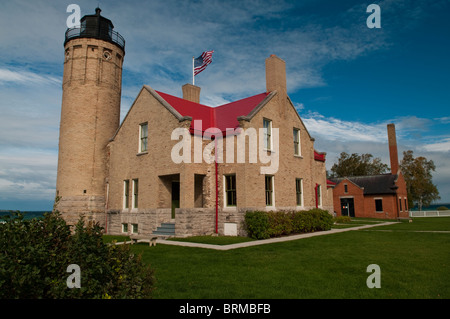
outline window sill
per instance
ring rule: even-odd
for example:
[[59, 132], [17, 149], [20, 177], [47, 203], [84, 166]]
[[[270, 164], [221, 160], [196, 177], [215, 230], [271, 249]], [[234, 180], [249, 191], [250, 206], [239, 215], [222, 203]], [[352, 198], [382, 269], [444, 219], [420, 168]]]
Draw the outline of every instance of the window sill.
[[140, 156], [143, 155], [148, 154], [148, 151], [143, 151], [145, 152], [140, 152], [136, 154], [136, 156]]
[[223, 209], [224, 212], [228, 211], [232, 212], [230, 211], [234, 212], [237, 211], [237, 206], [224, 206]]
[[302, 155], [294, 154], [294, 157], [303, 159], [303, 156]]

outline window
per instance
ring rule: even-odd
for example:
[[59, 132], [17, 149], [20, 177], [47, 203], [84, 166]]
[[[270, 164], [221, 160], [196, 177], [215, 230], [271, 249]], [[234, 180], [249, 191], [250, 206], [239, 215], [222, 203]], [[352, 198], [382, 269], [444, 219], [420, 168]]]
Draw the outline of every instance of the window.
[[321, 207], [322, 205], [322, 198], [321, 189], [321, 185], [316, 184], [318, 185], [316, 187], [317, 197], [317, 204], [316, 202], [317, 207]]
[[347, 193], [348, 193], [348, 185], [346, 184], [344, 184], [344, 192]]
[[264, 146], [266, 150], [271, 150], [272, 142], [271, 144], [272, 128], [272, 121], [267, 119], [263, 119], [263, 123], [264, 141]]
[[376, 212], [381, 212], [383, 211], [382, 200], [383, 199], [375, 199], [375, 206]]
[[129, 207], [129, 180], [124, 180], [124, 190], [123, 203], [123, 207], [124, 209], [128, 209]]
[[408, 211], [407, 200], [407, 198], [404, 198], [405, 204], [405, 211]]
[[273, 189], [273, 176], [266, 175], [265, 178], [265, 194], [266, 206], [273, 206], [274, 202], [273, 197], [274, 194]]
[[138, 179], [134, 179], [133, 182], [133, 186], [132, 203], [132, 208], [138, 208]]
[[128, 233], [128, 224], [124, 223], [122, 225], [122, 232], [124, 233]]
[[294, 155], [299, 156], [301, 156], [300, 137], [300, 130], [295, 128], [293, 130], [294, 151]]
[[148, 123], [144, 123], [140, 125], [140, 137], [139, 152], [144, 152], [148, 151]]
[[302, 206], [303, 200], [302, 187], [303, 189], [302, 180], [303, 179], [298, 178], [297, 177], [295, 181], [296, 183], [296, 202], [297, 206]]
[[402, 205], [401, 198], [399, 198], [399, 211], [404, 211], [402, 209]]
[[227, 207], [230, 206], [236, 206], [236, 176], [234, 175], [225, 175], [225, 197], [226, 195], [225, 203]]
[[133, 234], [137, 234], [138, 232], [138, 224], [132, 224], [132, 232]]

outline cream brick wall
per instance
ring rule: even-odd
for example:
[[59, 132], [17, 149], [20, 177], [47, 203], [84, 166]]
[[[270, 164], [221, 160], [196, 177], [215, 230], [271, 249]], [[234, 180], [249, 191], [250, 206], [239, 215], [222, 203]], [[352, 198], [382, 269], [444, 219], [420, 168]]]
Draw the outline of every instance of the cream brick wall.
[[[56, 189], [59, 200], [56, 209], [62, 212], [71, 221], [76, 218], [77, 213], [104, 213], [105, 207], [105, 184], [107, 161], [106, 145], [119, 126], [120, 114], [121, 82], [122, 67], [124, 51], [114, 44], [93, 38], [71, 39], [65, 46], [65, 53], [59, 146], [58, 168]], [[72, 213], [70, 218], [67, 214]]]
[[[175, 220], [177, 236], [182, 236], [215, 233], [215, 198], [216, 194], [215, 165], [205, 163], [176, 164], [172, 160], [171, 155], [172, 147], [179, 141], [173, 141], [169, 138], [173, 130], [179, 127], [189, 128], [191, 121], [180, 121], [164, 107], [144, 88], [140, 93], [123, 123], [114, 140], [110, 144], [109, 202], [108, 207], [122, 216], [120, 220], [130, 215], [143, 213], [139, 220], [146, 216], [147, 220], [139, 230], [143, 233], [150, 233], [158, 227], [162, 221], [150, 216], [155, 210], [165, 208], [168, 216], [170, 205], [170, 191], [168, 187], [172, 179], [180, 180], [180, 207], [177, 211]], [[278, 209], [308, 209], [316, 206], [314, 188], [317, 183], [323, 186], [323, 208], [333, 207], [327, 195], [325, 164], [314, 160], [314, 143], [289, 100], [284, 96], [284, 111], [280, 112], [280, 98], [272, 98], [249, 122], [241, 121], [243, 128], [253, 127], [258, 130], [263, 127], [263, 117], [272, 120], [273, 128], [278, 128], [280, 133], [279, 160], [279, 170], [274, 174], [275, 188], [275, 207], [265, 207], [265, 178], [260, 172], [261, 163], [249, 163], [248, 156], [245, 163], [237, 163], [237, 142], [234, 143], [235, 163], [218, 163], [218, 207], [219, 213], [218, 232], [223, 233], [224, 222], [236, 223], [240, 234], [244, 234], [243, 219], [246, 210], [255, 209], [271, 210]], [[139, 179], [139, 208], [135, 210], [131, 209], [123, 209], [123, 182], [125, 180]], [[236, 174], [237, 190], [237, 207], [224, 207], [224, 174]], [[149, 151], [144, 154], [138, 154], [139, 132], [139, 124], [149, 122]], [[203, 184], [203, 208], [197, 207], [194, 199], [196, 174], [205, 176]], [[303, 196], [304, 204], [301, 208], [296, 206], [295, 178], [303, 178]], [[301, 130], [301, 157], [294, 156], [293, 127]], [[224, 141], [223, 159], [226, 159], [226, 141]], [[117, 227], [109, 227], [109, 231], [114, 232], [121, 229]], [[247, 138], [246, 153], [250, 149]], [[203, 141], [203, 148], [211, 141]], [[191, 136], [192, 142], [198, 136]], [[194, 159], [192, 146], [191, 160]]]

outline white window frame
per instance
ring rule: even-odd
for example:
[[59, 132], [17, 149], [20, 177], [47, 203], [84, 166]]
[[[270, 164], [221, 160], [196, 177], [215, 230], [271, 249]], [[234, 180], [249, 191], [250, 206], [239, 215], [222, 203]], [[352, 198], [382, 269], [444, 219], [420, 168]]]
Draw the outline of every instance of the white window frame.
[[131, 232], [134, 234], [138, 234], [139, 233], [139, 229], [138, 224], [134, 223], [130, 225], [132, 226]]
[[[304, 202], [303, 185], [303, 178], [295, 178], [295, 192], [296, 206], [299, 207], [304, 207]], [[300, 196], [301, 204], [299, 205], [297, 201], [297, 183], [298, 179], [300, 182]]]
[[[264, 191], [265, 195], [265, 205], [268, 209], [269, 208], [275, 207], [275, 190], [274, 185], [275, 187], [274, 180], [274, 175], [264, 175], [265, 181], [264, 185], [265, 185]], [[266, 187], [266, 178], [269, 177], [270, 177], [271, 181], [271, 185], [272, 187], [271, 192], [272, 190], [271, 196], [271, 200], [272, 204], [270, 205], [267, 204], [266, 197], [267, 196], [266, 193], [267, 192]]]
[[[272, 120], [265, 118], [263, 118], [263, 124], [264, 144], [264, 150], [270, 151], [272, 150], [273, 142], [272, 122]], [[267, 129], [266, 130], [265, 124], [267, 121], [268, 125]]]
[[[236, 208], [237, 206], [237, 190], [236, 179], [236, 175], [235, 173], [232, 173], [228, 174], [224, 174], [223, 177], [224, 177], [223, 180], [224, 198], [224, 207], [229, 208]], [[234, 176], [235, 182], [235, 190], [234, 188], [236, 195], [236, 204], [234, 205], [228, 205], [227, 199], [228, 200], [226, 184], [226, 178], [229, 176]]]
[[[293, 129], [293, 133], [294, 151], [294, 156], [302, 157], [301, 146], [301, 134], [300, 129], [294, 127]], [[296, 150], [295, 151], [295, 146], [298, 145], [298, 149]]]
[[322, 200], [323, 196], [322, 192], [322, 188], [321, 184], [317, 184], [317, 189], [316, 189], [318, 200], [318, 207], [321, 208], [322, 208], [323, 204]]
[[[378, 198], [374, 198], [375, 210], [376, 213], [382, 213], [384, 212], [383, 207], [383, 198], [381, 197], [376, 197]], [[377, 202], [377, 200], [381, 200], [381, 209], [383, 210], [379, 211], [377, 209], [376, 200]]]
[[[139, 180], [137, 179], [133, 179], [132, 182], [132, 209], [137, 209], [139, 205], [138, 206], [139, 194]], [[137, 192], [136, 190], [137, 187]]]
[[128, 224], [126, 223], [122, 223], [122, 233], [128, 233], [129, 229]]
[[[148, 140], [149, 142], [148, 135], [149, 131], [148, 130], [148, 122], [144, 122], [146, 123], [141, 123], [139, 126], [139, 150], [138, 148], [139, 153], [143, 153], [148, 152]], [[147, 135], [145, 136], [143, 136], [143, 127], [147, 127]], [[146, 140], [146, 147], [144, 150], [143, 145], [143, 141], [144, 137]]]
[[123, 197], [123, 209], [129, 209], [129, 195], [130, 185], [129, 180], [124, 180]]

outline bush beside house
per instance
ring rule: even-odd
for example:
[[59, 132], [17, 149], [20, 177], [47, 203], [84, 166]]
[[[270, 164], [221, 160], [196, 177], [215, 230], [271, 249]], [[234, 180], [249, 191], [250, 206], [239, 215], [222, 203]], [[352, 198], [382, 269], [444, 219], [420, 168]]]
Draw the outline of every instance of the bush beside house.
[[321, 209], [313, 209], [306, 211], [272, 211], [268, 212], [264, 211], [250, 211], [245, 214], [245, 225], [249, 237], [256, 239], [265, 239], [273, 237], [277, 237], [286, 235], [304, 233], [319, 231], [330, 230], [333, 223], [333, 216], [326, 211]]

